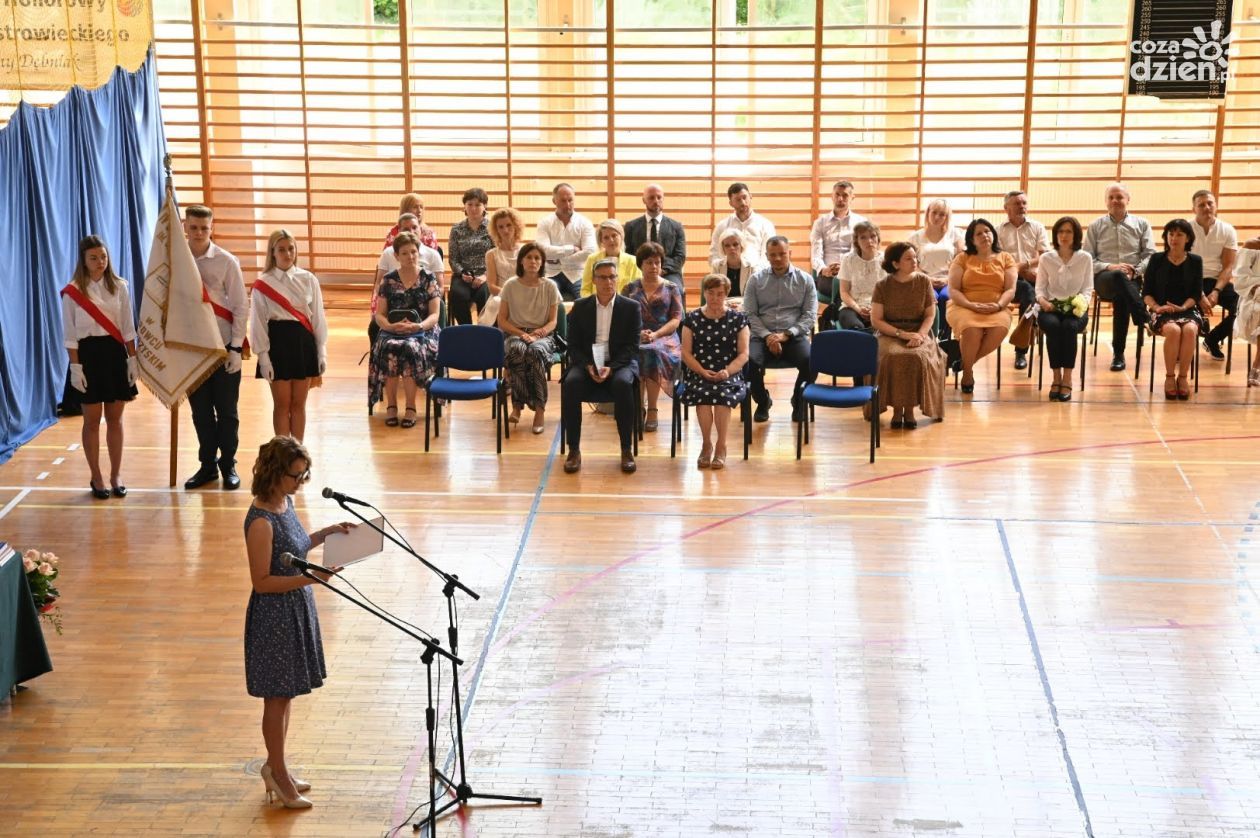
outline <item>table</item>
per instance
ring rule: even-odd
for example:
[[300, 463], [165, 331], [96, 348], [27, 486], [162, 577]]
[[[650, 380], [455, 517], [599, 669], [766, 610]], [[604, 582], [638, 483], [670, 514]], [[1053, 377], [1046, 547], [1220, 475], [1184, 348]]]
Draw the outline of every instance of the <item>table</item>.
[[32, 599], [20, 555], [5, 543], [0, 542], [0, 697], [9, 695], [15, 685], [51, 671], [52, 665], [43, 636], [40, 617]]

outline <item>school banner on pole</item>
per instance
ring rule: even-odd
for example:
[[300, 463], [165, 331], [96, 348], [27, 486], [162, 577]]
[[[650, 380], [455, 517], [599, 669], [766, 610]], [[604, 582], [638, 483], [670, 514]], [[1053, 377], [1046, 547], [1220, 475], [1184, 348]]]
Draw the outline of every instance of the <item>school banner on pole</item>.
[[21, 90], [67, 90], [76, 85], [90, 89], [105, 85], [117, 65], [133, 73], [144, 63], [153, 34], [152, 0], [0, 0], [0, 89]]
[[154, 235], [137, 328], [140, 379], [165, 407], [172, 409], [226, 360], [226, 352], [210, 301], [206, 296], [196, 263], [182, 230], [170, 181]]

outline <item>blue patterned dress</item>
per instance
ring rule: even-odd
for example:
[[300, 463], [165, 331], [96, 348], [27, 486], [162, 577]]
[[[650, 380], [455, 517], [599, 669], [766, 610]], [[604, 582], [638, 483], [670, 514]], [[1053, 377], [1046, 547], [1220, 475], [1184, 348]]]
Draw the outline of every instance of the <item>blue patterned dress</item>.
[[[628, 284], [621, 294], [640, 304], [643, 330], [657, 331], [673, 319], [681, 320], [683, 313], [680, 291], [672, 282], [662, 280], [654, 296], [649, 297], [641, 279], [636, 279]], [[667, 394], [673, 389], [668, 385], [675, 377], [677, 368], [681, 363], [681, 344], [678, 329], [673, 333], [659, 338], [647, 344], [641, 344], [639, 350], [640, 373], [644, 379], [655, 378], [663, 384]]]
[[[312, 590], [308, 586], [282, 593], [251, 593], [246, 614], [244, 641], [245, 667], [248, 694], [262, 698], [290, 698], [308, 693], [322, 685], [326, 672], [319, 623]], [[286, 551], [304, 559], [312, 543], [295, 512], [291, 498], [286, 498], [286, 510], [281, 516], [251, 504], [244, 523], [246, 533], [255, 518], [266, 518], [272, 526], [273, 538], [270, 573], [275, 576], [297, 576], [300, 570], [283, 566], [279, 557]]]
[[[700, 308], [687, 313], [681, 326], [692, 331], [692, 355], [706, 370], [719, 370], [729, 365], [739, 355], [739, 334], [748, 324], [747, 316], [741, 311], [726, 310], [721, 318], [714, 319], [706, 316]], [[707, 381], [687, 367], [684, 379], [686, 386], [681, 400], [689, 405], [715, 405], [733, 408], [744, 400], [748, 386], [742, 371], [721, 382]]]
[[[427, 387], [434, 375], [440, 329], [436, 325], [430, 329], [414, 333], [396, 334], [382, 327], [372, 351], [368, 380], [370, 408], [382, 399], [386, 379], [390, 377], [411, 377], [418, 387]], [[421, 270], [417, 285], [409, 289], [405, 288], [397, 271], [387, 274], [381, 281], [377, 303], [378, 311], [410, 310], [417, 313], [422, 321], [428, 317], [430, 300], [441, 299], [442, 290], [431, 273]]]

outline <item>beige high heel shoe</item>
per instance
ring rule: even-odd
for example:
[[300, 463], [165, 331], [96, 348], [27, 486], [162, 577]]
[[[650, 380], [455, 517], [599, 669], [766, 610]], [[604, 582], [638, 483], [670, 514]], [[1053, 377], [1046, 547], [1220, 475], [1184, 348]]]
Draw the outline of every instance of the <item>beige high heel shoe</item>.
[[268, 803], [272, 802], [274, 796], [279, 798], [285, 808], [294, 809], [307, 809], [312, 807], [314, 803], [300, 794], [293, 798], [286, 798], [274, 776], [271, 766], [264, 764], [260, 770], [260, 774], [266, 787]]

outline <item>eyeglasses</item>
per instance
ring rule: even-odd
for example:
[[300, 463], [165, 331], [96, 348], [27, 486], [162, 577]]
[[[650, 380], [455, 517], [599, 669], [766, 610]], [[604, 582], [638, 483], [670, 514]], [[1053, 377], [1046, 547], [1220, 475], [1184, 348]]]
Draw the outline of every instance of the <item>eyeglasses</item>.
[[308, 482], [310, 479], [311, 473], [309, 468], [302, 472], [295, 474], [286, 472], [286, 475], [300, 483]]

